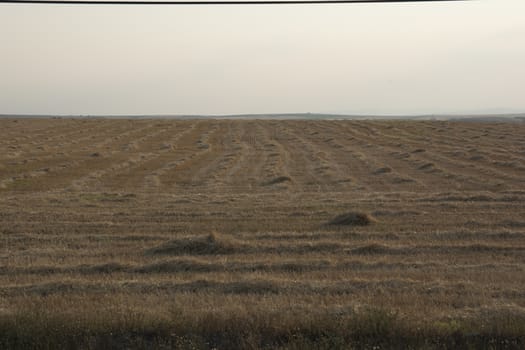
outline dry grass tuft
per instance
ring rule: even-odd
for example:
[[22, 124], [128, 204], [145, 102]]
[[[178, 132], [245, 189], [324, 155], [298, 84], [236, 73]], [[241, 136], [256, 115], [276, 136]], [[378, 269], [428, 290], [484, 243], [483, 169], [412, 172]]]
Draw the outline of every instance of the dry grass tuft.
[[202, 235], [198, 236], [188, 237], [172, 240], [157, 247], [148, 250], [146, 254], [161, 255], [197, 255], [220, 254], [231, 254], [242, 250], [242, 243], [232, 238], [213, 232], [206, 236]]
[[350, 212], [348, 213], [342, 214], [336, 217], [327, 224], [332, 225], [356, 226], [366, 226], [371, 224], [376, 221], [370, 214], [362, 212]]

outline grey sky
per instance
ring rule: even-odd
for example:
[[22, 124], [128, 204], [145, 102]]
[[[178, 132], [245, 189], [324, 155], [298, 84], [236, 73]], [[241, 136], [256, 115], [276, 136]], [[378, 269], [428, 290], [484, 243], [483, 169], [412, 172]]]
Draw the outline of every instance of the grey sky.
[[414, 4], [350, 5], [186, 7], [129, 7], [0, 5], [0, 113], [73, 114], [216, 114], [294, 112], [379, 113], [388, 114], [462, 112], [490, 110], [525, 110], [525, 0], [481, 0], [470, 2]]

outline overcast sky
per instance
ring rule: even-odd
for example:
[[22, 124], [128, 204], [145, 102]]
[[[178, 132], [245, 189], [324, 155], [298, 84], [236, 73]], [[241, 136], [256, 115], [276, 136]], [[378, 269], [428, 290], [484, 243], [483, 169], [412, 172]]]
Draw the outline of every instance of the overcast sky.
[[410, 4], [384, 4], [280, 6], [172, 6], [103, 6], [0, 5], [0, 114], [215, 114], [305, 112], [406, 114], [491, 111], [525, 111], [525, 0], [480, 0], [465, 2]]

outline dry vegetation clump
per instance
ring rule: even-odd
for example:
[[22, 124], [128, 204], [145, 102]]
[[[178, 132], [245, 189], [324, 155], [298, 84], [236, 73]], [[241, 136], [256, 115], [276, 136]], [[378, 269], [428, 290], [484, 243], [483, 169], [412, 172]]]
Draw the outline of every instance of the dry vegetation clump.
[[209, 262], [193, 259], [180, 259], [178, 258], [174, 260], [167, 260], [159, 261], [142, 266], [134, 268], [134, 272], [147, 274], [154, 273], [166, 273], [189, 272], [199, 273], [206, 272], [215, 272], [224, 271], [224, 267], [220, 264], [214, 264]]
[[294, 181], [288, 176], [279, 176], [263, 184], [267, 185], [273, 185], [283, 183], [290, 182]]
[[434, 168], [435, 166], [435, 164], [431, 162], [427, 162], [429, 163], [426, 163], [418, 167], [420, 168], [417, 169], [424, 170], [429, 170]]
[[347, 212], [349, 213], [342, 214], [338, 216], [331, 220], [328, 224], [331, 225], [354, 226], [367, 226], [377, 221], [370, 214], [363, 212]]
[[393, 170], [389, 167], [383, 167], [376, 169], [373, 173], [374, 175], [378, 175], [387, 173], [391, 173], [392, 171]]
[[392, 248], [381, 244], [375, 243], [371, 243], [366, 245], [365, 245], [355, 248], [351, 250], [351, 253], [356, 254], [368, 255], [377, 254], [388, 254], [396, 251]]
[[173, 145], [170, 143], [163, 143], [160, 148], [162, 150], [173, 150]]
[[190, 236], [169, 241], [157, 247], [149, 249], [146, 253], [152, 255], [199, 255], [222, 254], [230, 254], [243, 251], [243, 243], [231, 237], [213, 232], [207, 235]]
[[90, 274], [109, 274], [119, 272], [123, 272], [129, 270], [129, 266], [124, 265], [116, 262], [111, 262], [109, 263], [99, 264], [91, 266], [83, 265], [79, 266], [72, 271], [75, 272]]

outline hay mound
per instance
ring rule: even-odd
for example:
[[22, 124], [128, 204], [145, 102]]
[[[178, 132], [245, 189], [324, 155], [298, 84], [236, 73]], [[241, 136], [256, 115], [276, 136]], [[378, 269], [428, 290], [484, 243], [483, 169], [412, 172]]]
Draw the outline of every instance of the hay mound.
[[235, 240], [216, 233], [212, 233], [208, 235], [188, 237], [172, 240], [162, 245], [148, 250], [146, 254], [161, 255], [197, 255], [220, 254], [230, 254], [240, 250], [242, 247], [241, 243]]
[[357, 254], [365, 255], [382, 254], [386, 254], [390, 252], [391, 250], [387, 247], [383, 245], [375, 243], [370, 244], [366, 245], [353, 249], [350, 253]]
[[434, 168], [434, 163], [428, 162], [430, 163], [426, 163], [420, 166], [418, 169], [423, 170], [429, 170]]
[[200, 273], [224, 271], [224, 266], [219, 263], [212, 263], [200, 260], [196, 260], [195, 258], [176, 258], [173, 260], [164, 260], [141, 266], [135, 268], [133, 272], [142, 273], [167, 273], [190, 272]]
[[74, 269], [74, 272], [79, 272], [87, 274], [109, 274], [119, 272], [126, 272], [129, 268], [128, 266], [115, 262], [111, 262], [103, 264], [95, 265], [81, 265]]
[[292, 182], [292, 180], [290, 177], [286, 176], [279, 176], [265, 183], [265, 185], [271, 185], [278, 184], [286, 182]]
[[366, 226], [371, 224], [376, 221], [372, 216], [366, 213], [360, 212], [350, 212], [338, 216], [329, 222], [330, 225], [334, 225], [357, 226]]
[[383, 167], [376, 169], [373, 173], [374, 175], [378, 175], [387, 173], [391, 173], [392, 171], [393, 170], [389, 167]]

